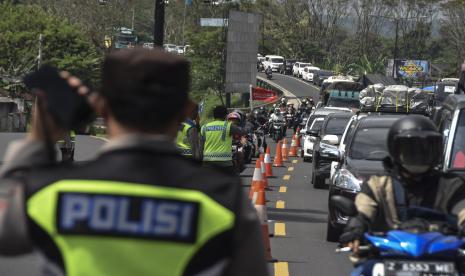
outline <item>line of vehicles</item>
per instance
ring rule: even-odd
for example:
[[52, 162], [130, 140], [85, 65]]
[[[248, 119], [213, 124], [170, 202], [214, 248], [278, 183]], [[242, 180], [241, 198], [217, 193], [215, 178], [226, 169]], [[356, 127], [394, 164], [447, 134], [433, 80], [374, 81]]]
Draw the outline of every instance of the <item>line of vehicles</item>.
[[[389, 128], [399, 119], [410, 114], [419, 114], [429, 117], [443, 134], [444, 148], [442, 171], [451, 171], [465, 178], [465, 110], [465, 95], [455, 95], [455, 80], [442, 80], [436, 84], [434, 89], [421, 89], [398, 85], [384, 86], [378, 83], [364, 88], [348, 78], [334, 81], [321, 89], [320, 102], [306, 120], [305, 126], [301, 129], [302, 139], [302, 147], [301, 156], [305, 162], [311, 162], [312, 170], [311, 183], [315, 189], [329, 188], [326, 241], [337, 242], [350, 217], [356, 214], [356, 210], [348, 208], [354, 201], [364, 182], [372, 175], [385, 173], [384, 162], [388, 156], [387, 139]], [[465, 260], [464, 241], [455, 234], [438, 232], [431, 233], [423, 229], [418, 232], [392, 231], [385, 233], [369, 233], [365, 235], [369, 244], [361, 249], [366, 259], [377, 263], [373, 270], [374, 275], [458, 275], [458, 268], [457, 259]], [[440, 216], [426, 212], [430, 218]], [[349, 250], [345, 248], [338, 251]]]

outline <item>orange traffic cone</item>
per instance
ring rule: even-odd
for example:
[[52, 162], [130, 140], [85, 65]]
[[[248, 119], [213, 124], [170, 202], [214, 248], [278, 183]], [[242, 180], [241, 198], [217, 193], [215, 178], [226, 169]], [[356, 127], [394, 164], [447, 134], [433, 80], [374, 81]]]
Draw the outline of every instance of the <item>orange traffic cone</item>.
[[283, 167], [282, 152], [282, 143], [280, 140], [277, 144], [276, 149], [276, 154], [274, 159], [274, 163], [273, 166], [276, 167]]
[[297, 136], [294, 134], [292, 138], [291, 146], [290, 149], [289, 153], [289, 157], [297, 157], [297, 144], [296, 139], [297, 141]]
[[285, 138], [283, 139], [282, 148], [282, 160], [284, 161], [288, 161], [288, 156], [289, 152], [288, 151], [287, 142]]
[[297, 144], [297, 148], [300, 148], [301, 146], [301, 140], [300, 127], [297, 128], [296, 136], [297, 136], [296, 140]]
[[277, 260], [274, 260], [271, 254], [271, 249], [269, 237], [268, 220], [267, 215], [267, 211], [265, 201], [266, 201], [265, 196], [265, 191], [261, 190], [257, 192], [256, 191], [254, 196], [253, 197], [254, 201], [253, 202], [255, 208], [261, 225], [265, 250], [266, 257], [267, 261], [273, 262]]
[[260, 154], [259, 159], [260, 159], [261, 167], [262, 177], [264, 181], [264, 184], [265, 188], [268, 188], [268, 181], [267, 181], [265, 165], [264, 160], [264, 155], [262, 154]]
[[251, 200], [254, 192], [265, 188], [265, 183], [263, 177], [261, 165], [261, 161], [258, 159], [256, 162], [255, 171], [254, 169], [253, 177], [249, 193], [249, 197]]
[[270, 153], [270, 148], [268, 147], [267, 146], [264, 160], [265, 162], [265, 167], [266, 175], [267, 177], [271, 177], [273, 176], [272, 167], [272, 163]]

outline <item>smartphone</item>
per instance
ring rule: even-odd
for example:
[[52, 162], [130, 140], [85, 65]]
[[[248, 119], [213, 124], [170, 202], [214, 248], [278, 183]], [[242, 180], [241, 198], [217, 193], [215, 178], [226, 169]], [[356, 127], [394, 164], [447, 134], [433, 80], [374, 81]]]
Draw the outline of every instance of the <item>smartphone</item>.
[[92, 110], [85, 97], [78, 94], [76, 89], [73, 89], [66, 80], [61, 77], [57, 69], [49, 65], [45, 65], [40, 67], [38, 71], [32, 73], [25, 76], [23, 80], [26, 86], [35, 93], [41, 90], [45, 97], [47, 110], [60, 126], [66, 129], [72, 130], [76, 130], [91, 122], [94, 116]]

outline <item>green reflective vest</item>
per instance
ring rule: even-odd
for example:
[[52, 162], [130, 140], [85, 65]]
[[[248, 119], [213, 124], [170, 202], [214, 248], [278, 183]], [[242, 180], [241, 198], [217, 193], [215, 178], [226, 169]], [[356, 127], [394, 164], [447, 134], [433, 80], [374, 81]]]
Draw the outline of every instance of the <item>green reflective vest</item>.
[[27, 203], [27, 212], [30, 218], [48, 233], [59, 249], [63, 258], [66, 274], [70, 276], [95, 275], [110, 275], [114, 276], [133, 275], [182, 275], [192, 257], [204, 244], [217, 235], [232, 228], [235, 218], [233, 213], [200, 191], [139, 184], [97, 180], [62, 180], [45, 187], [32, 196]]
[[205, 139], [204, 150], [204, 154], [203, 161], [232, 161], [232, 146], [231, 127], [231, 123], [226, 121], [214, 121], [207, 124], [202, 127], [202, 135]]
[[177, 139], [177, 146], [181, 151], [181, 152], [184, 156], [188, 156], [190, 157], [193, 155], [191, 146], [188, 139], [188, 131], [194, 126], [192, 126], [185, 122], [183, 122], [178, 130]]

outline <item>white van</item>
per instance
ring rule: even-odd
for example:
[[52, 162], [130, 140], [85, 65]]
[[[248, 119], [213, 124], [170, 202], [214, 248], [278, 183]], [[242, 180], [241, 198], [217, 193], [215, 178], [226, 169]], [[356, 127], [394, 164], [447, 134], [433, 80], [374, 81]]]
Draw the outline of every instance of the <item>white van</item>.
[[264, 67], [265, 69], [269, 67], [271, 67], [273, 71], [275, 71], [277, 72], [282, 65], [283, 67], [284, 59], [282, 56], [272, 55], [266, 55], [265, 58], [264, 63], [263, 61]]

